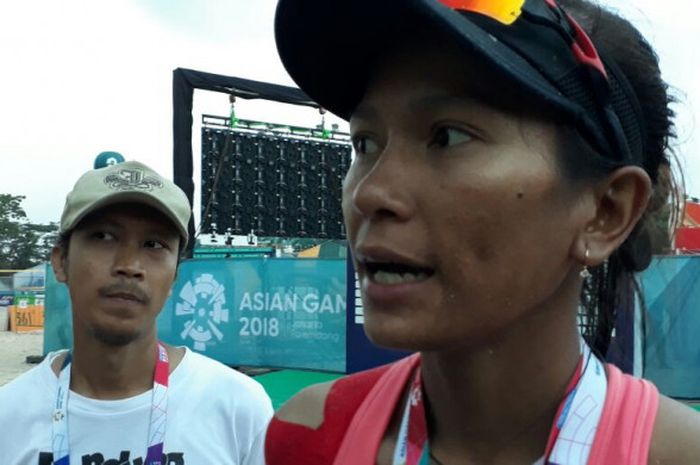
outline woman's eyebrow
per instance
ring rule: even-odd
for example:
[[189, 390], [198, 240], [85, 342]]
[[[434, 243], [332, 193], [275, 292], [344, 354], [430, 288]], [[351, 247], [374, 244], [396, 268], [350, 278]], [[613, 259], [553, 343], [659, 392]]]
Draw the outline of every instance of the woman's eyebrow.
[[[484, 107], [483, 102], [477, 97], [465, 96], [461, 96], [445, 93], [436, 93], [436, 94], [424, 96], [407, 103], [407, 110], [413, 113], [424, 113], [429, 110], [439, 107], [454, 107], [467, 105], [480, 108]], [[375, 105], [361, 104], [353, 111], [350, 121], [351, 123], [361, 121], [371, 121], [379, 118], [379, 111]]]
[[377, 109], [373, 106], [365, 104], [360, 104], [352, 113], [350, 120], [351, 122], [354, 120], [373, 120], [378, 118], [378, 113]]
[[450, 107], [463, 106], [465, 105], [482, 107], [483, 103], [478, 98], [448, 94], [432, 94], [409, 102], [408, 105], [409, 109], [414, 112], [424, 112], [432, 108], [439, 107]]

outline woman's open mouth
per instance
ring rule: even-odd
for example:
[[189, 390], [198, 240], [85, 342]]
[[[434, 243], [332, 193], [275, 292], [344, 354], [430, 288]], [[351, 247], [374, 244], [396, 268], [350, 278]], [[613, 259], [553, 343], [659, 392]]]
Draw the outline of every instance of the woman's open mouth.
[[382, 262], [374, 262], [366, 261], [364, 265], [370, 280], [378, 284], [387, 285], [393, 285], [415, 283], [424, 281], [431, 277], [434, 273], [433, 269], [421, 267], [417, 267], [398, 263]]

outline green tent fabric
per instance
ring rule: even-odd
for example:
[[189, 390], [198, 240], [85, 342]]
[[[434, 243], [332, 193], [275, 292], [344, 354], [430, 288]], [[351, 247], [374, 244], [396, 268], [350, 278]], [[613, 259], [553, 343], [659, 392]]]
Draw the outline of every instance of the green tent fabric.
[[281, 405], [298, 392], [309, 385], [332, 381], [339, 378], [344, 375], [317, 372], [292, 370], [283, 370], [256, 376], [255, 380], [261, 383], [271, 398], [275, 410], [279, 409]]

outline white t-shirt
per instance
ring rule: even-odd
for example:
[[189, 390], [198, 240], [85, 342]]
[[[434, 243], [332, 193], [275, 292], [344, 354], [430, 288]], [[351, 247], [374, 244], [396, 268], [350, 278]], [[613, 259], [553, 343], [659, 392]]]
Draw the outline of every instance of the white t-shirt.
[[[264, 432], [273, 413], [270, 399], [260, 384], [249, 377], [188, 349], [179, 365], [172, 372], [169, 380], [167, 422], [164, 444], [165, 465], [264, 465]], [[68, 406], [71, 465], [144, 465], [151, 404], [151, 390], [135, 397], [119, 400], [98, 400], [86, 398], [71, 391]], [[52, 416], [58, 380], [51, 368], [51, 363], [59, 353], [50, 353], [43, 362], [0, 389], [0, 464], [5, 465], [52, 465]]]

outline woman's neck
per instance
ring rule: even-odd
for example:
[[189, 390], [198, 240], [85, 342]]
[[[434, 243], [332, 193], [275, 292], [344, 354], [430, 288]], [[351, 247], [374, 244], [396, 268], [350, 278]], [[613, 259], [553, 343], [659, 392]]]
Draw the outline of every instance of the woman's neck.
[[531, 463], [543, 455], [554, 416], [580, 358], [580, 346], [575, 311], [567, 312], [560, 309], [540, 312], [516, 324], [504, 334], [484, 345], [439, 352], [423, 352], [422, 357], [422, 372], [427, 401], [427, 415], [430, 432], [430, 443], [435, 455], [446, 465], [454, 463]]

